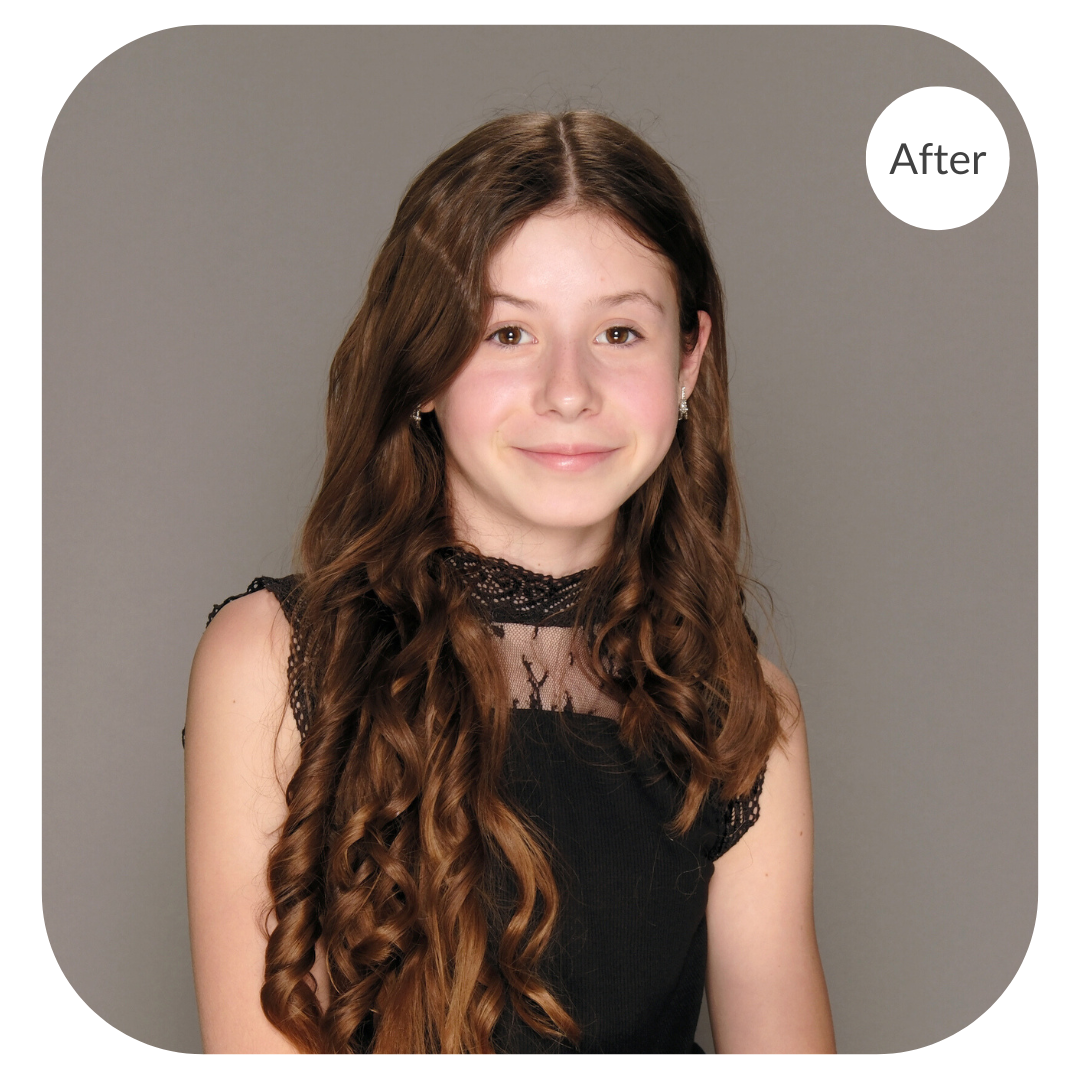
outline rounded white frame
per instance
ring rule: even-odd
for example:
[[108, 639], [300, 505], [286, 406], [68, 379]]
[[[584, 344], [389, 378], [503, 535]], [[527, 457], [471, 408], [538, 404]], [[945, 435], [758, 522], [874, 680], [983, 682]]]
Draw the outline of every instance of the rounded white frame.
[[[1062, 454], [1062, 167], [1052, 121], [1035, 87], [1012, 57], [980, 31], [943, 12], [892, 0], [825, 0], [745, 3], [692, 0], [679, 5], [679, 18], [663, 18], [642, 0], [548, 0], [541, 19], [533, 8], [516, 12], [493, 0], [463, 0], [449, 18], [444, 6], [422, 0], [404, 14], [368, 0], [309, 0], [305, 3], [240, 0], [185, 0], [134, 13], [96, 33], [65, 60], [41, 94], [28, 122], [18, 165], [17, 600], [18, 607], [17, 682], [18, 917], [28, 958], [46, 994], [81, 1034], [120, 1061], [169, 1077], [296, 1077], [296, 1059], [288, 1056], [183, 1054], [142, 1043], [102, 1019], [79, 997], [54, 957], [41, 906], [41, 178], [45, 149], [60, 109], [85, 76], [105, 58], [138, 38], [181, 25], [477, 25], [619, 25], [897, 26], [929, 32], [967, 52], [1000, 81], [1022, 115], [1035, 150], [1039, 197], [1039, 898], [1034, 930], [1023, 962], [999, 998], [976, 1020], [942, 1041], [898, 1054], [725, 1056], [726, 1077], [850, 1077], [854, 1080], [916, 1076], [959, 1061], [995, 1037], [1021, 1012], [1048, 970], [1062, 916], [1062, 737], [1063, 731]], [[412, 1059], [406, 1069], [437, 1068], [469, 1074], [506, 1067], [499, 1059], [447, 1057], [434, 1067], [426, 1058]], [[307, 1058], [305, 1075], [352, 1077], [357, 1065], [349, 1056]], [[401, 1075], [403, 1058], [389, 1062], [369, 1061], [364, 1068]], [[546, 1057], [516, 1060], [514, 1070], [550, 1069]], [[595, 1068], [584, 1058], [563, 1058], [558, 1068], [576, 1071]], [[681, 1069], [713, 1071], [712, 1058], [685, 1059]]]

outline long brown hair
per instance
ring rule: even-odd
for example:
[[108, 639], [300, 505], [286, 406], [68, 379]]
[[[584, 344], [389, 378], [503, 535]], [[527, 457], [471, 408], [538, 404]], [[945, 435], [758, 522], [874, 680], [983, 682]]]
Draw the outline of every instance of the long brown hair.
[[[511, 716], [490, 629], [439, 550], [453, 544], [438, 419], [426, 413], [419, 429], [409, 419], [413, 410], [445, 389], [480, 342], [489, 307], [487, 269], [493, 251], [528, 217], [548, 207], [581, 207], [607, 214], [671, 263], [684, 338], [692, 346], [702, 309], [713, 322], [691, 407], [660, 467], [620, 509], [611, 547], [589, 579], [575, 616], [589, 643], [592, 672], [621, 708], [620, 735], [631, 749], [664, 763], [686, 788], [672, 831], [686, 833], [707, 798], [746, 793], [778, 736], [777, 704], [764, 682], [743, 608], [742, 523], [730, 449], [723, 297], [704, 230], [683, 184], [665, 160], [628, 128], [594, 111], [507, 116], [484, 124], [434, 160], [411, 184], [374, 264], [361, 307], [334, 359], [330, 376], [325, 470], [301, 539], [301, 604], [290, 678], [311, 708], [299, 765], [287, 789], [287, 818], [268, 865], [275, 926], [268, 941], [262, 1003], [268, 1019], [304, 1051], [491, 1051], [494, 1026], [507, 1001], [534, 1030], [573, 1044], [579, 1028], [537, 972], [555, 930], [560, 902], [544, 840], [501, 794], [500, 772]], [[516, 887], [516, 907], [498, 916], [488, 882], [497, 863]], [[311, 972], [320, 938], [326, 954], [331, 1000], [324, 1012], [316, 998]]]

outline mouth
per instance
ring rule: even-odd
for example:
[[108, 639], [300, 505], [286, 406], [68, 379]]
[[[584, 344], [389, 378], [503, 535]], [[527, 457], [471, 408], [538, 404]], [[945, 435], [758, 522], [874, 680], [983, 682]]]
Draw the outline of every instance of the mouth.
[[604, 462], [617, 452], [618, 448], [605, 447], [591, 444], [578, 444], [566, 445], [548, 444], [530, 448], [516, 447], [518, 451], [536, 463], [559, 472], [581, 472]]

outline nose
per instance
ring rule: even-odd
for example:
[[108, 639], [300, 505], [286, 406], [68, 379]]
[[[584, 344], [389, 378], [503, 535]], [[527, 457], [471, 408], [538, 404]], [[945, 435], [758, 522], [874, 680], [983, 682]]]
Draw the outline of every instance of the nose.
[[597, 389], [591, 368], [592, 359], [585, 345], [570, 339], [551, 343], [542, 360], [542, 371], [536, 395], [536, 408], [539, 413], [554, 413], [565, 420], [573, 420], [584, 413], [597, 411], [599, 403]]

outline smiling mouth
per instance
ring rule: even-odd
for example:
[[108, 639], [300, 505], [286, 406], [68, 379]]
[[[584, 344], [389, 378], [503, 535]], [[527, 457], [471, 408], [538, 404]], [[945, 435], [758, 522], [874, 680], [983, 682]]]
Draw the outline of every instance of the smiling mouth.
[[545, 445], [531, 448], [516, 447], [516, 449], [530, 459], [544, 466], [560, 472], [579, 472], [606, 461], [619, 449], [590, 445]]

